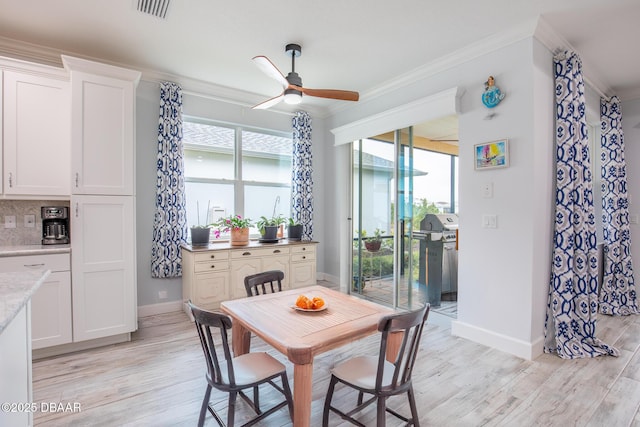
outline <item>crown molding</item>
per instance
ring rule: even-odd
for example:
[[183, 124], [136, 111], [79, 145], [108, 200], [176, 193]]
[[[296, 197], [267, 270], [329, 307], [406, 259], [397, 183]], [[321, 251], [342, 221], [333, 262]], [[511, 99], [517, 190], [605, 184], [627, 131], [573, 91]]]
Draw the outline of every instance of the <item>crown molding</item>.
[[[64, 56], [66, 62], [72, 61], [76, 66], [86, 61], [92, 61], [104, 65], [106, 69], [115, 70], [113, 67], [135, 70], [141, 74], [141, 80], [154, 83], [158, 83], [166, 81], [172, 81], [180, 84], [184, 93], [246, 108], [251, 108], [264, 100], [264, 96], [187, 77], [169, 74], [150, 69], [142, 69], [133, 65], [108, 61], [101, 58], [91, 57], [46, 46], [38, 45], [0, 36], [0, 55], [10, 59], [50, 66], [60, 69], [65, 69]], [[291, 107], [285, 104], [273, 107], [265, 111], [292, 116], [301, 108], [317, 117], [323, 117], [327, 115], [327, 109], [310, 105], [299, 105]]]
[[[455, 67], [532, 36], [536, 28], [537, 19], [532, 19], [524, 22], [470, 44], [460, 49], [443, 56], [398, 76], [361, 94], [361, 102], [369, 102], [402, 88], [433, 76]], [[344, 105], [338, 105], [329, 108], [330, 115], [334, 115], [349, 107]]]
[[576, 49], [564, 38], [553, 29], [543, 17], [539, 17], [534, 37], [555, 55], [564, 51], [572, 51], [577, 53], [581, 58], [583, 62], [583, 78], [585, 83], [601, 96], [607, 99], [613, 95], [613, 89], [604, 83], [602, 77], [591, 71], [593, 70], [585, 60], [577, 49]]

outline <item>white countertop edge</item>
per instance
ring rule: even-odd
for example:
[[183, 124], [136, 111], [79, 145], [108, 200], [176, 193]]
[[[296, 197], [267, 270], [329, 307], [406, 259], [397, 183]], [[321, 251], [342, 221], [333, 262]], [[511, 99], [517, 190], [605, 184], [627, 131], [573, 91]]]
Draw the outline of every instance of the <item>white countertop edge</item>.
[[27, 255], [55, 254], [60, 253], [70, 253], [71, 249], [69, 243], [64, 245], [26, 245], [4, 246], [0, 246], [0, 257], [20, 256]]
[[50, 270], [36, 270], [20, 272], [0, 273], [0, 335], [21, 310], [28, 302], [50, 274]]

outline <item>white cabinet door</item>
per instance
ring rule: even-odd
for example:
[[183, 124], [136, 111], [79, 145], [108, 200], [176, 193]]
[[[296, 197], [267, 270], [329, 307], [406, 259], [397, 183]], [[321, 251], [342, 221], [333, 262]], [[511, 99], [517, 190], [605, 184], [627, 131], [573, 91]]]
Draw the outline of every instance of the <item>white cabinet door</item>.
[[140, 72], [89, 61], [63, 56], [65, 67], [71, 70], [71, 130], [72, 194], [134, 195], [135, 88], [140, 78]]
[[32, 326], [32, 349], [38, 349], [56, 345], [72, 343], [72, 315], [71, 282], [70, 271], [64, 272], [52, 272], [36, 292], [31, 300]]
[[[247, 297], [246, 289], [244, 285], [244, 277], [255, 274], [262, 271], [262, 260], [258, 257], [249, 255], [244, 258], [231, 259], [231, 298], [234, 299]], [[250, 253], [248, 250], [246, 253]]]
[[135, 278], [135, 253], [134, 198], [130, 196], [72, 196], [71, 234], [72, 258], [73, 333], [75, 342], [135, 331], [137, 327], [137, 310]]
[[70, 256], [67, 252], [58, 254], [46, 254], [0, 257], [0, 272], [15, 272], [35, 270], [50, 270], [51, 272], [46, 280], [34, 294], [31, 300], [31, 314], [32, 344], [33, 350], [51, 346], [72, 343], [72, 306], [70, 264]]
[[265, 256], [262, 260], [262, 266], [261, 270], [263, 271], [278, 270], [284, 272], [284, 278], [282, 282], [282, 290], [289, 289], [289, 267], [290, 263], [288, 254], [281, 255]]
[[70, 166], [70, 107], [68, 81], [9, 70], [5, 70], [3, 79], [4, 87], [3, 105], [4, 137], [4, 193], [10, 195], [70, 196], [69, 174]]

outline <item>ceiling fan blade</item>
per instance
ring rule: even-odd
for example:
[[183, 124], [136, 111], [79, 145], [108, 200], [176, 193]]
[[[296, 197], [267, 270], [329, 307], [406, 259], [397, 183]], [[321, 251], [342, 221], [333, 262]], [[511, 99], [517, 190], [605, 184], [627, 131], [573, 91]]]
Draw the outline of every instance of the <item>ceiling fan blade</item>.
[[266, 109], [280, 102], [284, 99], [284, 93], [281, 94], [275, 97], [269, 99], [259, 104], [255, 105], [252, 109]]
[[285, 90], [289, 86], [289, 82], [287, 81], [285, 77], [271, 61], [265, 56], [257, 56], [252, 58], [256, 65], [266, 74], [280, 83]]
[[293, 86], [292, 87], [301, 91], [306, 95], [323, 98], [327, 98], [340, 100], [351, 101], [359, 101], [359, 93], [352, 91], [329, 89], [314, 89], [304, 88]]

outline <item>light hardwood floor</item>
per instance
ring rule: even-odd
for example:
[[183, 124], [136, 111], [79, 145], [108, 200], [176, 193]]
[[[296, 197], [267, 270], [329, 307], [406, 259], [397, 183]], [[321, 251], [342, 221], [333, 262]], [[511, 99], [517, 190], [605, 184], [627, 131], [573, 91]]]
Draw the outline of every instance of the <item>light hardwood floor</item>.
[[[621, 356], [569, 361], [545, 353], [534, 361], [527, 361], [450, 335], [450, 328], [440, 322], [428, 322], [414, 376], [414, 385], [422, 426], [640, 426], [640, 317], [615, 318], [600, 315], [598, 321], [598, 337], [621, 350]], [[34, 402], [80, 403], [81, 412], [36, 413], [35, 424], [45, 426], [195, 426], [205, 386], [203, 357], [194, 326], [183, 312], [177, 312], [143, 318], [132, 342], [36, 361], [33, 366]], [[319, 356], [314, 363], [313, 426], [321, 426], [321, 414], [331, 365], [355, 354], [377, 352], [378, 336], [373, 336]], [[257, 338], [252, 338], [252, 350], [266, 350], [287, 365], [290, 381], [293, 376], [291, 364]], [[286, 411], [282, 409], [260, 425], [285, 426], [292, 424]], [[226, 415], [226, 396], [213, 391], [212, 400]], [[376, 424], [373, 407], [362, 414], [361, 419], [368, 426]], [[408, 411], [405, 397], [390, 399], [389, 406]], [[247, 406], [239, 402], [236, 419], [238, 423], [249, 413]], [[280, 397], [270, 391], [261, 396], [262, 406]], [[335, 398], [344, 400], [355, 396], [339, 388]], [[330, 426], [346, 425], [333, 414], [330, 419]], [[388, 426], [399, 425], [393, 417], [388, 416]], [[206, 426], [217, 425], [209, 415]]]

